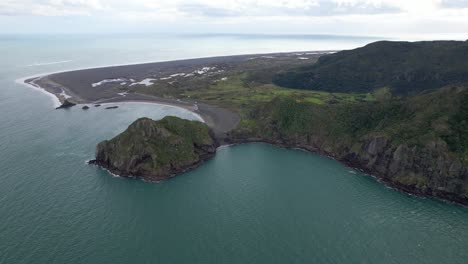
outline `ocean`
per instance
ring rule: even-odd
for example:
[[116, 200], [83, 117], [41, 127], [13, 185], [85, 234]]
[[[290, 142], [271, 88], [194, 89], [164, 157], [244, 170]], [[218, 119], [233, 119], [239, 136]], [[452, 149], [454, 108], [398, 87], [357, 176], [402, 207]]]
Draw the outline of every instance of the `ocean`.
[[221, 147], [215, 158], [195, 170], [160, 183], [147, 183], [138, 180], [115, 177], [99, 168], [85, 163], [94, 156], [95, 145], [120, 133], [134, 120], [142, 116], [159, 119], [169, 114], [196, 120], [196, 115], [182, 109], [154, 104], [122, 103], [114, 110], [92, 107], [86, 112], [77, 107], [66, 110], [55, 110], [52, 98], [43, 92], [21, 84], [18, 79], [37, 74], [92, 67], [235, 54], [347, 49], [361, 46], [376, 40], [366, 37], [261, 35], [134, 35], [6, 35], [0, 36], [0, 176], [0, 263], [274, 263], [465, 263], [468, 258], [468, 208], [436, 200], [411, 196], [386, 187], [374, 179], [328, 158], [300, 150], [287, 150], [264, 144], [251, 144]]

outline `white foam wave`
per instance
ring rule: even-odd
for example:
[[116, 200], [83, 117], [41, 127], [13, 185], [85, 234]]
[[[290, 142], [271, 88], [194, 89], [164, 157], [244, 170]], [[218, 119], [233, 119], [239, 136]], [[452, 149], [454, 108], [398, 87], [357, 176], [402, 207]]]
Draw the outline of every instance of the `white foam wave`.
[[61, 61], [47, 62], [39, 63], [35, 63], [27, 65], [25, 66], [28, 67], [43, 66], [47, 65], [60, 64], [71, 62], [73, 60], [65, 60]]
[[58, 107], [62, 104], [61, 103], [58, 97], [54, 94], [49, 92], [37, 85], [33, 83], [29, 83], [25, 82], [27, 80], [33, 78], [38, 78], [38, 76], [32, 76], [30, 77], [26, 77], [15, 80], [16, 83], [24, 85], [37, 91], [41, 92], [46, 95], [50, 98], [52, 99], [54, 107]]

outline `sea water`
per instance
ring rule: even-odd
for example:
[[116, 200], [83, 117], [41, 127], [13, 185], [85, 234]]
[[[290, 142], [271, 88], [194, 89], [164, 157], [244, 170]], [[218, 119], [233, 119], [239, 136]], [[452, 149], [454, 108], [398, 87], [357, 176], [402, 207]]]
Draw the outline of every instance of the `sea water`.
[[195, 115], [183, 109], [151, 104], [124, 103], [112, 110], [92, 106], [87, 112], [78, 107], [65, 110], [54, 110], [52, 99], [40, 91], [15, 82], [19, 78], [43, 73], [98, 66], [235, 54], [314, 50], [346, 49], [364, 45], [374, 39], [325, 36], [206, 35], [202, 36], [112, 35], [13, 36], [0, 36], [0, 263], [466, 263], [468, 256], [468, 209], [436, 200], [418, 198], [388, 188], [372, 178], [348, 168], [333, 160], [300, 150], [287, 150], [263, 144], [251, 144], [220, 148], [216, 156], [198, 169], [160, 183], [147, 183], [137, 180], [114, 177], [102, 169], [85, 163], [94, 156], [95, 145], [120, 133], [134, 120], [144, 116], [158, 120], [167, 114], [195, 120]]

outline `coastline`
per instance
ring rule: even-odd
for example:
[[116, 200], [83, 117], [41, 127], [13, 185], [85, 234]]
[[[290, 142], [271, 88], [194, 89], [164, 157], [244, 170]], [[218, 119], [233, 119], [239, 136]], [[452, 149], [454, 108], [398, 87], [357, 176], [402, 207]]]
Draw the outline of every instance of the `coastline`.
[[[76, 95], [72, 95], [73, 101], [77, 100], [77, 105], [93, 105], [97, 104], [102, 105], [106, 105], [132, 103], [153, 104], [179, 108], [192, 112], [192, 114], [196, 115], [200, 121], [206, 123], [215, 130], [216, 134], [219, 136], [226, 133], [232, 129], [229, 128], [217, 127], [217, 120], [221, 120], [227, 118], [232, 120], [232, 127], [236, 126], [240, 120], [237, 114], [233, 112], [216, 106], [212, 106], [204, 103], [190, 102], [174, 99], [159, 98], [154, 96], [139, 94], [131, 94], [133, 95], [112, 98], [94, 101], [85, 100]], [[61, 106], [64, 101], [68, 99], [62, 96], [58, 93], [52, 91], [35, 83], [38, 78], [45, 77], [49, 75], [34, 75], [17, 79], [16, 82], [40, 92], [48, 96], [52, 100], [54, 109]], [[64, 93], [68, 95], [67, 91]], [[63, 89], [67, 89], [64, 86]]]
[[[177, 99], [161, 98], [145, 94], [136, 93], [128, 94], [124, 96], [115, 96], [115, 94], [105, 94], [104, 92], [100, 95], [78, 94], [84, 86], [78, 86], [73, 90], [69, 89], [66, 85], [58, 84], [53, 79], [49, 80], [48, 78], [54, 75], [62, 75], [66, 82], [72, 83], [76, 81], [77, 76], [80, 78], [82, 73], [87, 74], [84, 84], [89, 86], [95, 81], [118, 77], [123, 72], [130, 70], [130, 75], [126, 78], [132, 79], [131, 74], [142, 74], [138, 71], [154, 66], [158, 69], [167, 65], [173, 68], [176, 63], [175, 70], [169, 73], [177, 73], [178, 65], [190, 62], [196, 66], [205, 65], [207, 61], [222, 59], [248, 59], [253, 56], [259, 56], [255, 54], [253, 55], [241, 55], [206, 58], [139, 64], [130, 64], [119, 66], [106, 66], [98, 68], [88, 68], [80, 70], [61, 72], [44, 75], [38, 75], [19, 79], [26, 85], [37, 90], [40, 90], [55, 98], [54, 103], [58, 101], [63, 102], [66, 98], [60, 96], [63, 93], [70, 96], [73, 101], [79, 104], [107, 104], [131, 102], [156, 104], [177, 107], [190, 111], [198, 115], [214, 132], [221, 146], [242, 144], [247, 143], [267, 143], [278, 147], [290, 149], [296, 148], [320, 155], [328, 157], [338, 161], [346, 166], [359, 170], [383, 183], [384, 185], [402, 192], [421, 197], [430, 197], [467, 206], [468, 201], [455, 198], [449, 193], [445, 194], [441, 192], [433, 194], [426, 193], [414, 187], [401, 185], [394, 182], [384, 176], [378, 176], [378, 172], [370, 170], [351, 160], [341, 159], [337, 158], [331, 153], [309, 146], [289, 144], [282, 142], [270, 141], [260, 138], [252, 138], [234, 139], [230, 137], [229, 132], [233, 130], [240, 122], [240, 118], [238, 114], [234, 112], [220, 107], [197, 102], [189, 99]], [[199, 166], [199, 165], [175, 173], [171, 177]], [[101, 73], [97, 74], [93, 71], [99, 70]], [[146, 76], [139, 76], [142, 80]], [[42, 80], [42, 83], [35, 83]], [[124, 67], [117, 69], [115, 67]]]
[[129, 81], [134, 81], [129, 85], [140, 84], [149, 78], [158, 78], [165, 79], [181, 72], [196, 72], [203, 68], [221, 68], [226, 65], [236, 65], [252, 59], [265, 58], [282, 58], [302, 56], [307, 53], [311, 56], [319, 56], [336, 52], [335, 50], [326, 50], [322, 51], [304, 51], [235, 55], [185, 59], [169, 61], [134, 63], [94, 67], [39, 74], [18, 79], [17, 81], [30, 87], [45, 93], [52, 99], [55, 107], [57, 107], [66, 100], [76, 104], [96, 104], [130, 102], [142, 102], [179, 107], [190, 111], [200, 116], [204, 121], [214, 132], [221, 142], [228, 137], [227, 133], [237, 127], [240, 121], [240, 116], [236, 112], [214, 105], [198, 102], [189, 98], [177, 99], [163, 98], [136, 92], [128, 93], [124, 91], [111, 88], [112, 85], [103, 84], [95, 85], [104, 80], [123, 78]]
[[60, 106], [61, 104], [59, 97], [43, 88], [30, 82], [27, 81], [41, 76], [43, 75], [32, 75], [34, 76], [29, 76], [21, 78], [15, 80], [15, 83], [22, 85], [24, 85], [36, 91], [40, 92], [44, 94], [52, 100], [53, 106], [55, 108]]
[[105, 164], [95, 159], [92, 159], [86, 162], [86, 163], [90, 165], [94, 165], [101, 169], [106, 171], [114, 177], [117, 178], [128, 178], [137, 180], [141, 180], [145, 182], [152, 183], [159, 183], [163, 181], [167, 180], [184, 173], [195, 169], [199, 167], [205, 163], [213, 158], [217, 153], [211, 153], [213, 154], [204, 156], [198, 161], [194, 163], [184, 167], [179, 170], [175, 170], [171, 171], [167, 176], [153, 177], [146, 177], [131, 175], [126, 175], [122, 173], [116, 169]]
[[[99, 102], [100, 105], [118, 105], [128, 103], [151, 104], [167, 106], [177, 108], [181, 108], [189, 111], [196, 116], [201, 122], [205, 122], [202, 116], [196, 111], [195, 107], [190, 105], [186, 105], [176, 102], [169, 102], [161, 100], [157, 100], [157, 98], [151, 100], [111, 100], [103, 102]], [[65, 98], [61, 97], [55, 93], [51, 92], [44, 88], [34, 83], [34, 80], [41, 77], [46, 76], [53, 73], [46, 74], [44, 75], [43, 74], [19, 78], [14, 81], [19, 84], [24, 85], [36, 91], [38, 91], [48, 96], [52, 101], [54, 109], [55, 108], [60, 106]], [[82, 103], [76, 105], [98, 104], [95, 102], [91, 102], [87, 103]]]
[[234, 146], [245, 144], [254, 144], [252, 143], [266, 144], [285, 149], [292, 150], [299, 150], [314, 154], [337, 161], [346, 167], [361, 172], [365, 177], [370, 177], [386, 187], [404, 194], [421, 198], [425, 198], [432, 199], [446, 203], [452, 204], [468, 208], [468, 200], [460, 199], [450, 195], [433, 195], [423, 192], [416, 188], [410, 188], [404, 185], [396, 183], [384, 177], [379, 176], [378, 172], [370, 170], [357, 163], [344, 159], [337, 158], [331, 153], [325, 152], [319, 149], [311, 148], [306, 147], [306, 146], [290, 145], [283, 143], [265, 140], [258, 138], [248, 138], [246, 139], [238, 140], [223, 144], [219, 147]]

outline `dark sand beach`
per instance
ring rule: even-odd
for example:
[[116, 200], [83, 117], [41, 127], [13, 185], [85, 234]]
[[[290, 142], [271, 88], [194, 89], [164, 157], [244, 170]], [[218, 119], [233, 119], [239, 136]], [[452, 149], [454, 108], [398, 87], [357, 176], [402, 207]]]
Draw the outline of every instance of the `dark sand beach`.
[[[267, 54], [257, 54], [213, 57], [149, 63], [86, 69], [63, 72], [27, 79], [26, 83], [37, 86], [58, 97], [61, 102], [67, 100], [77, 104], [96, 104], [126, 102], [147, 102], [170, 105], [183, 108], [199, 114], [220, 139], [227, 132], [235, 128], [240, 120], [239, 115], [233, 111], [216, 106], [198, 102], [189, 98], [163, 98], [133, 91], [128, 93], [123, 89], [130, 86], [138, 85], [145, 86], [145, 81], [169, 79], [180, 75], [189, 81], [191, 76], [205, 74], [210, 71], [217, 73], [228, 72], [232, 69], [249, 60], [257, 58], [288, 58], [305, 54], [312, 54], [318, 56], [328, 51], [320, 52], [301, 53], [295, 52]], [[119, 90], [115, 86], [119, 84]]]
[[237, 125], [240, 120], [239, 116], [235, 113], [226, 109], [201, 103], [186, 99], [182, 101], [178, 99], [162, 98], [145, 94], [133, 93], [126, 94], [123, 96], [116, 91], [109, 85], [102, 85], [98, 87], [93, 87], [92, 83], [97, 83], [103, 80], [123, 78], [121, 79], [140, 81], [146, 78], [159, 78], [179, 72], [190, 72], [207, 65], [231, 64], [242, 61], [251, 56], [245, 55], [243, 56], [234, 56], [194, 59], [174, 61], [139, 64], [88, 69], [64, 72], [28, 79], [24, 82], [35, 85], [57, 96], [62, 103], [66, 99], [79, 104], [97, 104], [123, 102], [147, 102], [170, 105], [183, 108], [194, 112], [200, 115], [203, 119], [215, 132], [219, 136], [232, 129]]

